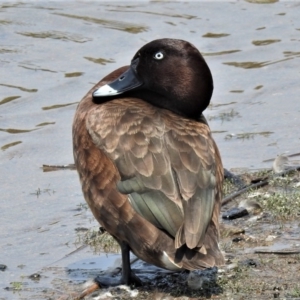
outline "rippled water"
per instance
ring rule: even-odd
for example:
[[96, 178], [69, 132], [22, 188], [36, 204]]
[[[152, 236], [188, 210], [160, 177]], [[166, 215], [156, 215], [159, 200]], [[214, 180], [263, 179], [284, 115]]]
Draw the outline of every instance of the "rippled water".
[[[67, 273], [55, 270], [92, 256], [91, 250], [87, 249], [65, 258], [64, 257], [76, 249], [74, 242], [76, 238], [75, 228], [96, 225], [89, 212], [79, 206], [84, 203], [76, 172], [71, 170], [43, 173], [42, 164], [65, 165], [73, 162], [72, 154], [71, 125], [76, 105], [88, 90], [107, 73], [120, 66], [128, 64], [136, 51], [147, 42], [157, 38], [168, 37], [188, 40], [198, 47], [205, 57], [213, 73], [215, 89], [210, 107], [205, 113], [221, 151], [225, 167], [243, 167], [252, 168], [269, 167], [263, 161], [286, 151], [299, 152], [299, 126], [300, 32], [299, 3], [295, 1], [286, 2], [250, 0], [233, 2], [127, 2], [39, 1], [17, 2], [0, 2], [0, 162], [1, 166], [0, 227], [0, 263], [8, 266], [4, 272], [0, 271], [0, 299], [24, 298], [33, 297], [44, 288], [57, 288], [57, 277], [66, 279]], [[21, 282], [23, 287], [16, 295], [2, 288], [12, 287], [12, 282]], [[39, 271], [42, 276], [40, 282], [33, 282], [26, 276]]]

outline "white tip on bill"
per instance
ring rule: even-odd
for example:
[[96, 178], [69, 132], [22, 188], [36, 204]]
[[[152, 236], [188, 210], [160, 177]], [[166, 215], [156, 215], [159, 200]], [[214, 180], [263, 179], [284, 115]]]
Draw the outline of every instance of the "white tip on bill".
[[108, 85], [105, 85], [101, 87], [93, 92], [93, 96], [97, 97], [98, 96], [110, 96], [119, 94], [119, 92]]

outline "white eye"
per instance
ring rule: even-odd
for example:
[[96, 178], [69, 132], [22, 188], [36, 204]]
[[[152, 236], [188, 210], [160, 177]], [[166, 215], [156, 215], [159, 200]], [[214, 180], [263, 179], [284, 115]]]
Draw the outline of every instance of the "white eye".
[[160, 60], [164, 58], [164, 56], [162, 52], [157, 52], [156, 55], [155, 53], [153, 57], [158, 60]]

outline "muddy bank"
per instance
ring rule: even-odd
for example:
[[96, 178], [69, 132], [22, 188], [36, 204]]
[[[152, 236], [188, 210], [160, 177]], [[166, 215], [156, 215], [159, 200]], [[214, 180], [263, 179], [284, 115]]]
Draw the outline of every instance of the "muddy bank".
[[[273, 172], [265, 170], [258, 173], [244, 173], [239, 176], [246, 186], [258, 181], [267, 181], [266, 185], [259, 189], [251, 189], [228, 202], [222, 207], [221, 240], [221, 246], [226, 258], [226, 264], [219, 268], [208, 269], [204, 271], [186, 272], [175, 273], [160, 269], [132, 258], [132, 267], [135, 273], [143, 282], [143, 287], [136, 287], [98, 288], [83, 299], [205, 299], [213, 297], [215, 299], [249, 299], [249, 294], [253, 298], [263, 299], [280, 298], [300, 298], [299, 272], [300, 264], [299, 210], [300, 196], [300, 171], [290, 171], [288, 176], [274, 176]], [[108, 234], [100, 232], [97, 227], [93, 230], [81, 231], [78, 238], [78, 242], [81, 246], [89, 246], [95, 253], [99, 253], [100, 257], [93, 259], [88, 259], [68, 266], [69, 278], [73, 281], [61, 281], [59, 289], [62, 299], [74, 299], [89, 287], [94, 285], [91, 280], [86, 283], [85, 278], [95, 278], [99, 275], [104, 275], [120, 277], [121, 258], [116, 254], [108, 254], [104, 261], [103, 255], [104, 251], [113, 252], [118, 252], [118, 247]], [[234, 195], [235, 191], [242, 188], [231, 181], [227, 180], [224, 185], [225, 196]], [[231, 214], [228, 219], [229, 212], [237, 208], [245, 208], [248, 212], [242, 216]], [[111, 265], [106, 265], [109, 260]]]

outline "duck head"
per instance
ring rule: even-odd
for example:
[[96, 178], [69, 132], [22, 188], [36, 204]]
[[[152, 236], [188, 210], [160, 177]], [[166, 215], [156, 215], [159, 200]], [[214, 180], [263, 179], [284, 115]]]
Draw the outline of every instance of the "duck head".
[[142, 47], [134, 56], [128, 69], [115, 80], [105, 85], [94, 91], [92, 100], [96, 103], [102, 103], [116, 98], [127, 97], [137, 97], [155, 106], [167, 109], [185, 117], [195, 119], [199, 117], [209, 104], [213, 90], [213, 80], [210, 70], [200, 52], [190, 43], [182, 40], [170, 39], [159, 39], [151, 42]]

